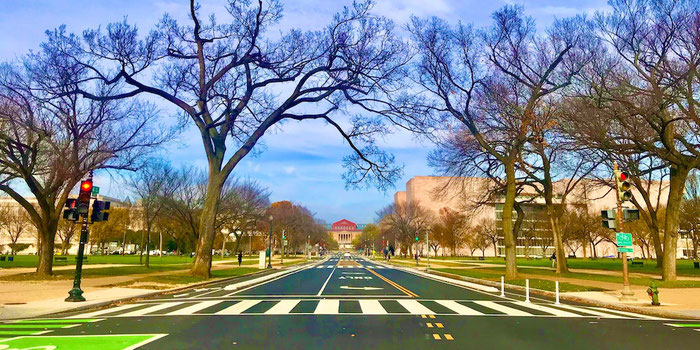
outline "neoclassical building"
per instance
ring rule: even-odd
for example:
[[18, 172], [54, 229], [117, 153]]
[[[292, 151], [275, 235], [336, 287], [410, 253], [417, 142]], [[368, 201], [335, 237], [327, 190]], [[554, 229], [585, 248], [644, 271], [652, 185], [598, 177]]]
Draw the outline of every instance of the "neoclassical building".
[[363, 224], [356, 224], [346, 219], [343, 219], [332, 224], [327, 227], [329, 231], [333, 238], [337, 241], [339, 245], [339, 249], [346, 250], [353, 249], [352, 242], [356, 237], [360, 236], [365, 225]]

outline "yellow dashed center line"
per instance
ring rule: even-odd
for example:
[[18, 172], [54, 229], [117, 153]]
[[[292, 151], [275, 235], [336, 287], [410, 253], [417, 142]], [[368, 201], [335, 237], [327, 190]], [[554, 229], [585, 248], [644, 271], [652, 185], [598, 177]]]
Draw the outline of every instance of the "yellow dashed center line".
[[436, 340], [441, 340], [441, 338], [439, 334], [433, 334], [433, 338]]
[[[403, 287], [398, 284], [379, 274], [371, 269], [365, 267], [365, 269], [376, 276], [399, 290], [405, 294], [412, 297], [418, 297], [418, 295]], [[430, 315], [432, 319], [434, 316]]]
[[435, 325], [439, 328], [444, 328], [443, 324], [441, 323], [435, 323]]
[[445, 339], [448, 340], [454, 340], [454, 338], [450, 335], [452, 334], [444, 334]]
[[433, 325], [430, 323], [426, 323], [427, 327], [429, 328], [433, 328]]

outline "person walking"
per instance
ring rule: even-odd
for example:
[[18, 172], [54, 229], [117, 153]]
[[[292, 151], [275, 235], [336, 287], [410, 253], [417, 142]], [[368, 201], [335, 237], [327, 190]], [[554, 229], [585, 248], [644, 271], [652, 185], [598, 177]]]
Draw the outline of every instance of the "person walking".
[[238, 266], [240, 267], [242, 263], [242, 252], [239, 251], [237, 258], [238, 258]]
[[550, 260], [552, 261], [552, 268], [556, 267], [556, 253], [553, 253], [551, 257], [550, 256]]

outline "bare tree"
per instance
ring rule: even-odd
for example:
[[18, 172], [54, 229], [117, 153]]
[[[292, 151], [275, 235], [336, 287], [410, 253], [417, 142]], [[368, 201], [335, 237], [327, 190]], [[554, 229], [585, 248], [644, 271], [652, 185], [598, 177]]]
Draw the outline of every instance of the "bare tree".
[[441, 208], [433, 229], [438, 232], [436, 238], [440, 239], [440, 244], [445, 247], [450, 247], [453, 256], [457, 255], [457, 250], [468, 242], [469, 237], [467, 223], [467, 217], [463, 214], [447, 208]]
[[[71, 92], [76, 86], [70, 82], [83, 79], [84, 75], [80, 68], [65, 61], [59, 53], [44, 45], [41, 50], [24, 57], [20, 65], [3, 64], [0, 68], [0, 190], [8, 194], [26, 210], [39, 235], [39, 260], [36, 271], [39, 276], [52, 275], [54, 241], [62, 209], [69, 194], [77, 183], [90, 171], [101, 169], [134, 169], [141, 157], [153, 147], [163, 142], [170, 134], [169, 129], [158, 126], [154, 109], [149, 105], [137, 102], [96, 101], [83, 98]], [[27, 188], [37, 201], [35, 205], [21, 194], [21, 188]], [[109, 94], [112, 89], [100, 84], [94, 84], [99, 94]]]
[[75, 235], [75, 234], [79, 232], [79, 225], [74, 221], [65, 220], [61, 219], [58, 223], [57, 230], [57, 235], [61, 242], [61, 255], [67, 255], [69, 249], [71, 245], [71, 241]]
[[498, 169], [504, 179], [505, 200], [503, 214], [503, 227], [506, 256], [506, 278], [515, 278], [517, 274], [512, 216], [517, 189], [517, 163], [521, 160], [523, 147], [529, 139], [538, 136], [534, 128], [534, 118], [543, 99], [557, 92], [570, 84], [581, 68], [582, 51], [579, 43], [586, 36], [576, 19], [557, 21], [545, 36], [537, 35], [533, 19], [522, 16], [522, 8], [506, 6], [493, 14], [494, 24], [478, 34], [469, 26], [459, 25], [453, 28], [439, 19], [421, 20], [414, 18], [409, 28], [420, 54], [413, 79], [425, 90], [416, 97], [416, 106], [428, 106], [438, 123], [443, 123], [443, 130], [452, 124], [443, 122], [443, 116], [448, 113], [471, 134], [474, 149], [481, 154], [490, 168]]
[[[591, 74], [592, 82], [588, 84], [588, 91], [580, 102], [579, 116], [586, 115], [590, 122], [582, 122], [583, 117], [579, 118], [579, 133], [587, 141], [602, 149], [610, 149], [619, 153], [640, 154], [639, 158], [652, 157], [668, 167], [669, 185], [664, 226], [662, 277], [666, 280], [676, 280], [676, 252], [680, 209], [687, 176], [692, 169], [700, 167], [700, 120], [696, 114], [697, 105], [698, 69], [700, 53], [697, 25], [700, 6], [696, 1], [670, 0], [659, 1], [627, 0], [614, 0], [610, 2], [613, 12], [596, 16], [597, 25], [600, 35], [612, 49], [608, 57], [600, 58], [596, 74]], [[603, 120], [608, 121], [589, 130], [591, 120]]]
[[239, 246], [243, 236], [247, 234], [250, 236], [258, 228], [258, 222], [263, 221], [266, 210], [270, 204], [269, 195], [269, 191], [254, 181], [249, 179], [241, 180], [230, 178], [222, 191], [221, 203], [217, 216], [217, 220], [219, 227], [225, 229], [236, 237], [236, 244], [233, 252], [239, 251]]
[[147, 162], [129, 179], [127, 183], [131, 190], [138, 198], [141, 214], [138, 220], [143, 231], [141, 250], [142, 257], [144, 248], [146, 253], [145, 266], [149, 268], [150, 256], [149, 247], [151, 240], [151, 233], [153, 230], [155, 222], [162, 213], [166, 205], [166, 199], [172, 197], [174, 192], [180, 187], [176, 172], [168, 163], [158, 159], [152, 159]]
[[7, 205], [0, 208], [0, 227], [5, 235], [9, 238], [10, 243], [9, 244], [11, 250], [11, 254], [14, 255], [17, 253], [17, 243], [20, 238], [26, 231], [28, 222], [30, 220], [25, 210], [21, 207], [9, 206]]
[[[343, 160], [348, 171], [344, 177], [350, 187], [364, 182], [384, 188], [398, 178], [401, 169], [392, 165], [393, 158], [380, 150], [374, 143], [374, 135], [387, 132], [382, 121], [373, 115], [392, 114], [392, 108], [381, 102], [394, 91], [403, 66], [409, 58], [405, 45], [395, 37], [391, 21], [370, 15], [371, 1], [357, 2], [336, 15], [326, 29], [314, 32], [295, 30], [267, 36], [267, 31], [281, 19], [283, 5], [278, 1], [227, 1], [226, 10], [231, 18], [225, 23], [211, 16], [208, 21], [201, 18], [196, 0], [190, 0], [189, 13], [191, 25], [183, 25], [166, 14], [154, 30], [146, 37], [138, 37], [137, 29], [124, 21], [107, 25], [106, 32], [86, 31], [81, 40], [58, 31], [51, 35], [47, 46], [64, 54], [92, 75], [88, 78], [110, 84], [125, 83], [124, 89], [107, 97], [98, 96], [83, 85], [73, 90], [96, 100], [132, 97], [143, 93], [153, 95], [177, 108], [182, 116], [192, 121], [200, 132], [208, 162], [208, 186], [199, 226], [200, 236], [192, 275], [206, 277], [210, 275], [211, 257], [220, 193], [226, 179], [269, 129], [288, 120], [322, 119], [339, 132], [354, 152]], [[347, 123], [337, 116], [349, 111], [348, 105], [358, 106], [372, 115], [356, 115]]]
[[401, 203], [388, 207], [392, 209], [391, 213], [384, 216], [380, 222], [380, 227], [384, 233], [389, 235], [388, 240], [396, 243], [400, 245], [402, 255], [412, 254], [412, 247], [416, 236], [420, 237], [424, 233], [431, 228], [433, 220], [431, 213], [418, 203], [414, 202], [407, 203]]

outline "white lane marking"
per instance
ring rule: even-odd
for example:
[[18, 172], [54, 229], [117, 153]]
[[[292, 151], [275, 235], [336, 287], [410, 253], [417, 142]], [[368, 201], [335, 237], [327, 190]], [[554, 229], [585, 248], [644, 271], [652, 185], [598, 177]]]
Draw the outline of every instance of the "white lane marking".
[[479, 312], [468, 307], [451, 300], [436, 300], [437, 303], [461, 315], [483, 315], [483, 313]]
[[510, 316], [537, 316], [532, 314], [513, 308], [502, 305], [495, 302], [489, 301], [482, 301], [472, 301], [475, 303], [488, 308], [504, 313]]
[[189, 315], [193, 314], [198, 311], [202, 310], [220, 303], [224, 300], [214, 300], [212, 301], [206, 301], [200, 302], [196, 304], [165, 314], [168, 315]]
[[291, 311], [301, 300], [282, 300], [276, 304], [271, 308], [264, 313], [267, 314], [280, 315], [283, 314], [289, 314]]
[[227, 308], [222, 310], [215, 313], [217, 315], [236, 315], [241, 313], [245, 311], [255, 305], [261, 302], [261, 300], [244, 300]]
[[382, 307], [378, 300], [359, 300], [359, 303], [363, 314], [379, 315], [383, 314], [387, 314], [386, 310]]
[[325, 267], [329, 268], [333, 268], [335, 266], [333, 265], [330, 265]]
[[580, 307], [576, 307], [564, 304], [560, 304], [556, 306], [558, 307], [568, 309], [573, 311], [577, 311], [588, 314], [593, 315], [600, 316], [606, 318], [613, 318], [622, 319], [627, 318], [621, 316], [615, 315], [608, 313], [592, 310], [588, 308]]
[[608, 310], [608, 309], [598, 307], [594, 307], [592, 308], [604, 311], [609, 311], [618, 314], [623, 315], [634, 318], [638, 318], [654, 320], [663, 320], [664, 318], [657, 317], [645, 315], [629, 312], [621, 311], [613, 309]]
[[322, 265], [320, 266], [315, 267], [318, 269], [320, 269], [326, 267]]
[[189, 293], [183, 293], [185, 294], [180, 294], [172, 295], [175, 297], [183, 297], [189, 295]]
[[317, 294], [317, 296], [321, 296], [322, 293], [326, 287], [329, 281], [336, 270], [337, 269], [333, 269]]
[[533, 303], [529, 303], [518, 301], [513, 303], [524, 307], [541, 311], [558, 316], [569, 317], [584, 317], [581, 315], [556, 309], [542, 305]]
[[419, 301], [413, 300], [397, 300], [397, 302], [412, 314], [435, 314], [434, 312], [418, 302]]
[[107, 309], [105, 309], [96, 311], [77, 315], [71, 316], [67, 318], [90, 318], [92, 317], [110, 313], [115, 312], [122, 311], [137, 307], [137, 306], [144, 305], [142, 304], [127, 304], [116, 307]]
[[150, 313], [165, 309], [170, 307], [182, 304], [184, 302], [165, 302], [167, 303], [158, 304], [142, 309], [133, 311], [118, 315], [120, 317], [126, 317], [141, 316]]
[[325, 299], [321, 300], [320, 299], [313, 314], [339, 314], [339, 300], [331, 299]]

